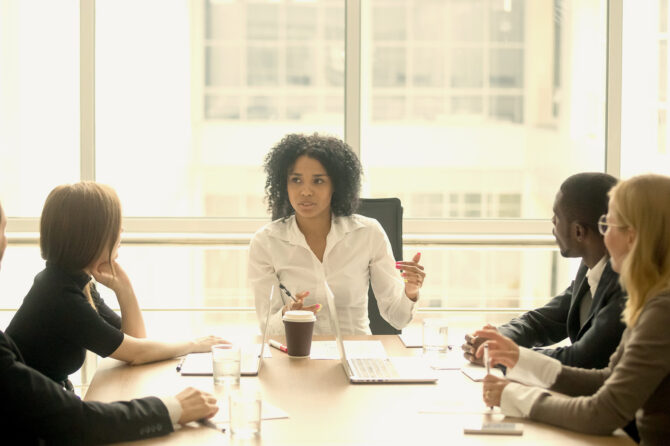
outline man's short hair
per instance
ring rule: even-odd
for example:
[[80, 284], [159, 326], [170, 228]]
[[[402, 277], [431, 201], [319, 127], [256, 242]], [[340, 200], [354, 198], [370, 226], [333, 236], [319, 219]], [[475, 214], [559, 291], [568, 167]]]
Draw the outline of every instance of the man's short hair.
[[587, 172], [575, 174], [569, 177], [562, 183], [560, 190], [562, 193], [562, 198], [559, 205], [566, 218], [569, 223], [576, 222], [591, 229], [597, 234], [599, 234], [597, 227], [598, 220], [600, 216], [607, 213], [609, 197], [608, 193], [618, 180], [609, 174], [597, 172]]

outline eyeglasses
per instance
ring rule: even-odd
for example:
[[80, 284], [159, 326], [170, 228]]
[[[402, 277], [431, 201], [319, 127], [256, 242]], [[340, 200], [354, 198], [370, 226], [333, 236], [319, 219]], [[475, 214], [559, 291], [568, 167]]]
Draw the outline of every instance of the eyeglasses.
[[598, 229], [601, 235], [605, 235], [609, 227], [615, 227], [620, 228], [627, 227], [624, 225], [620, 225], [609, 223], [608, 223], [606, 213], [599, 218], [598, 223]]

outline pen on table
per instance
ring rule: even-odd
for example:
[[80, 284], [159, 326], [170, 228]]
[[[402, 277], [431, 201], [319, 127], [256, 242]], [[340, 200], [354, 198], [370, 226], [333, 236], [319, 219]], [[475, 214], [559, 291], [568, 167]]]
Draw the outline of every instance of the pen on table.
[[[490, 375], [490, 370], [489, 351], [489, 347], [488, 343], [484, 343], [484, 352], [483, 356], [486, 369], [486, 375]], [[490, 409], [493, 409], [493, 406], [490, 406]]]
[[180, 372], [183, 366], [184, 362], [186, 358], [186, 356], [183, 356], [180, 360], [176, 367], [176, 371], [179, 372]]
[[282, 291], [289, 297], [294, 301], [292, 302], [297, 302], [297, 299], [295, 298], [294, 297], [284, 285], [280, 283], [279, 286]]
[[268, 342], [270, 346], [274, 347], [278, 349], [283, 352], [287, 353], [287, 346], [286, 346], [275, 340], [270, 339]]
[[197, 420], [197, 421], [200, 425], [225, 433], [226, 429], [224, 428], [219, 428], [215, 423], [208, 419], [202, 419]]

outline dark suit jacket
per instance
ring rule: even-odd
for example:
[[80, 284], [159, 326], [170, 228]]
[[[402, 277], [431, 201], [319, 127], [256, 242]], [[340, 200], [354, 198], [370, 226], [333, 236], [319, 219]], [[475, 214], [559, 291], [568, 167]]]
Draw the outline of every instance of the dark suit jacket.
[[566, 365], [584, 368], [604, 368], [618, 345], [625, 326], [621, 320], [621, 316], [625, 303], [625, 294], [618, 283], [619, 275], [613, 271], [608, 260], [599, 282], [587, 322], [580, 328], [579, 312], [581, 299], [589, 288], [586, 273], [588, 269], [583, 261], [572, 284], [561, 294], [555, 297], [544, 306], [526, 313], [499, 327], [499, 331], [512, 339], [519, 345], [527, 348], [548, 346], [561, 341], [567, 337], [573, 342], [569, 346], [538, 350], [547, 355], [557, 359]]
[[2, 444], [21, 445], [46, 444], [63, 444], [72, 445], [97, 444], [148, 438], [166, 434], [174, 430], [166, 406], [157, 398], [152, 397], [123, 402], [107, 403], [83, 402], [73, 393], [65, 390], [50, 379], [24, 364], [20, 353], [11, 339], [0, 330], [0, 416], [0, 440]]

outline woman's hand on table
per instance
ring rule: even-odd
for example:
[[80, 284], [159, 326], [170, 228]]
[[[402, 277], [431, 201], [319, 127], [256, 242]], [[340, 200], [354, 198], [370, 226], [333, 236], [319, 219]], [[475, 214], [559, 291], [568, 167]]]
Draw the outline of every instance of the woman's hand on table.
[[209, 352], [213, 345], [222, 344], [230, 344], [229, 341], [217, 336], [210, 335], [210, 336], [203, 337], [192, 340], [192, 347], [190, 352], [194, 353], [198, 353]]
[[483, 402], [489, 407], [500, 406], [502, 393], [504, 389], [509, 383], [509, 381], [505, 379], [496, 377], [492, 375], [487, 375], [483, 381]]

